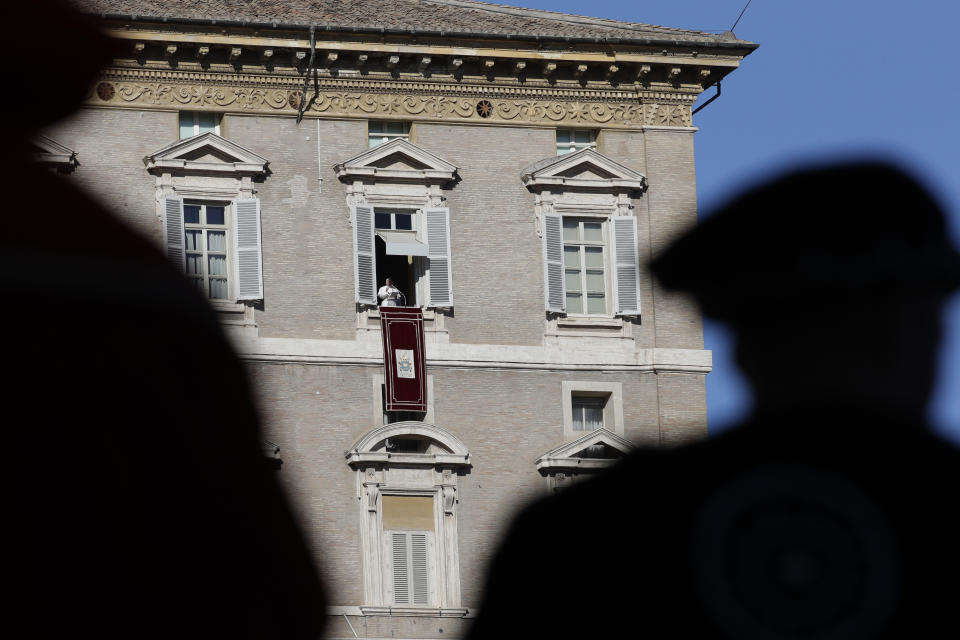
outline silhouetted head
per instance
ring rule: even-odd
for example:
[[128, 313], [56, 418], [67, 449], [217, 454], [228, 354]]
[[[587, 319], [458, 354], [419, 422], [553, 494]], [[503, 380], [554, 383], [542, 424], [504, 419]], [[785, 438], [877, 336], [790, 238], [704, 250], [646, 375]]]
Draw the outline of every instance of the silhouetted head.
[[944, 297], [960, 285], [960, 256], [948, 241], [943, 211], [924, 188], [897, 168], [881, 164], [852, 164], [793, 172], [743, 194], [675, 242], [650, 265], [653, 272], [666, 287], [693, 295], [707, 315], [726, 321], [738, 334], [738, 360], [755, 388], [758, 407], [798, 403], [844, 403], [882, 405], [912, 413], [922, 410], [932, 385], [936, 349], [940, 336], [939, 309]]
[[15, 124], [7, 129], [18, 143], [23, 143], [35, 134], [40, 128], [73, 112], [92, 88], [99, 69], [110, 62], [112, 55], [119, 52], [119, 45], [111, 41], [100, 32], [92, 17], [79, 13], [65, 0], [34, 0], [26, 3], [13, 3], [4, 7], [6, 20], [17, 27], [8, 30], [6, 41], [11, 51], [28, 52], [31, 64], [8, 64], [4, 71], [4, 89], [8, 97], [2, 108], [6, 122]]

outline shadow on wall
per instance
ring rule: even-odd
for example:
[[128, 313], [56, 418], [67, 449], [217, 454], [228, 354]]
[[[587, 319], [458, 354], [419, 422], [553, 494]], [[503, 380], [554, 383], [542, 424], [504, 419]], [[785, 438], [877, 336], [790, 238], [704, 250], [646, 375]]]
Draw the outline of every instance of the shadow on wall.
[[[223, 337], [208, 305], [154, 247], [52, 171], [25, 162], [34, 133], [77, 107], [98, 70], [114, 53], [92, 24], [59, 1], [39, 0], [8, 8], [8, 18], [18, 25], [43, 25], [41, 30], [18, 28], [9, 34], [16, 51], [32, 51], [30, 65], [11, 65], [7, 75], [9, 97], [3, 103], [15, 152], [2, 156], [3, 176], [18, 188], [8, 194], [9, 224], [0, 239], [6, 307], [0, 317], [4, 336], [16, 336], [3, 351], [11, 376], [6, 385], [4, 422], [17, 449], [4, 466], [5, 510], [2, 544], [11, 551], [4, 569], [8, 585], [4, 626], [9, 637], [58, 638], [69, 636], [113, 638], [219, 637], [316, 638], [322, 632], [325, 599], [312, 558], [273, 473], [264, 461], [259, 425], [243, 371]], [[64, 51], [70, 53], [71, 73], [58, 75], [54, 100], [48, 77], [34, 70], [62, 68]], [[58, 45], [38, 47], [37, 38]]]
[[[637, 451], [602, 475], [535, 504], [518, 517], [490, 567], [484, 600], [470, 638], [533, 634], [555, 638], [614, 637], [642, 630], [656, 637], [810, 638], [892, 638], [933, 635], [952, 620], [953, 591], [940, 589], [936, 578], [960, 570], [955, 544], [960, 529], [944, 505], [954, 504], [960, 473], [960, 452], [930, 432], [923, 416], [933, 385], [942, 303], [960, 284], [960, 256], [948, 242], [942, 210], [926, 191], [901, 169], [869, 161], [793, 171], [740, 195], [657, 257], [651, 268], [666, 287], [693, 295], [708, 315], [727, 323], [736, 335], [735, 357], [754, 390], [754, 412], [744, 423], [718, 437], [678, 449]], [[530, 611], [577, 611], [583, 615], [517, 616], [517, 602]]]

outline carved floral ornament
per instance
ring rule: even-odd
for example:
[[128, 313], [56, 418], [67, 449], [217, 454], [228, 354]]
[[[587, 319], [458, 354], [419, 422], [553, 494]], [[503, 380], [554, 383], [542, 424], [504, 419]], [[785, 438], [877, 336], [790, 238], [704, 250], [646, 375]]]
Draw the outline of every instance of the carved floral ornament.
[[[409, 93], [376, 93], [360, 91], [324, 90], [308, 103], [307, 115], [367, 118], [371, 116], [396, 117], [413, 120], [470, 121], [489, 123], [522, 123], [548, 125], [595, 126], [636, 128], [645, 126], [692, 127], [690, 104], [685, 101], [603, 101], [492, 97], [479, 98]], [[114, 82], [103, 80], [96, 85], [87, 100], [89, 105], [152, 108], [226, 109], [230, 111], [295, 115], [300, 101], [300, 90], [204, 84], [182, 84], [171, 82]], [[310, 90], [308, 99], [315, 95]]]

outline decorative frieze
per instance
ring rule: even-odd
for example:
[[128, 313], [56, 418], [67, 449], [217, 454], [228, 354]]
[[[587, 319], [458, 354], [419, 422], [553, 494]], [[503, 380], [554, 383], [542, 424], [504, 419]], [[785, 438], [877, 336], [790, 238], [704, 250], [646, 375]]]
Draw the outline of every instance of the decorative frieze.
[[[315, 98], [311, 87], [306, 115], [363, 118], [376, 117], [436, 121], [470, 121], [487, 124], [509, 123], [556, 126], [639, 128], [645, 126], [690, 127], [694, 93], [661, 91], [573, 90], [558, 88], [499, 86], [495, 87], [457, 83], [427, 82], [406, 82], [372, 79], [327, 79], [320, 81], [320, 93]], [[246, 75], [202, 72], [108, 69], [92, 90], [86, 102], [99, 106], [157, 109], [182, 109], [295, 115], [301, 99], [301, 79], [294, 76]]]

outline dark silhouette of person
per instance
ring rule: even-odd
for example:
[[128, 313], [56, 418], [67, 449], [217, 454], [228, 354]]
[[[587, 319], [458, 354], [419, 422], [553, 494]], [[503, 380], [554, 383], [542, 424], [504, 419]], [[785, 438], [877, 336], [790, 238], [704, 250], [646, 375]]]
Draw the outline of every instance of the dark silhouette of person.
[[157, 248], [121, 223], [105, 208], [55, 174], [29, 163], [30, 138], [43, 126], [75, 109], [93, 82], [99, 66], [111, 59], [113, 44], [63, 2], [36, 0], [9, 7], [11, 48], [30, 55], [6, 68], [3, 108], [10, 147], [0, 160], [6, 185], [0, 251], [4, 297], [0, 333], [4, 338], [3, 427], [9, 452], [3, 465], [3, 615], [0, 627], [7, 638], [318, 638], [323, 631], [325, 597], [311, 553], [275, 476], [263, 457], [258, 419], [246, 377], [205, 300], [172, 268]]
[[960, 282], [960, 257], [948, 241], [941, 209], [925, 189], [899, 169], [882, 164], [862, 163], [795, 171], [743, 194], [667, 248], [651, 265], [664, 287], [694, 296], [708, 315], [728, 322], [738, 337], [737, 359], [755, 391], [755, 411], [747, 423], [711, 439], [675, 449], [637, 451], [604, 474], [530, 506], [515, 520], [490, 567], [483, 604], [468, 638], [478, 640], [500, 636], [565, 638], [646, 636], [656, 638], [886, 638], [942, 636], [953, 622], [960, 531], [953, 514], [960, 486], [960, 454], [927, 430], [923, 414], [932, 386], [942, 301]]

